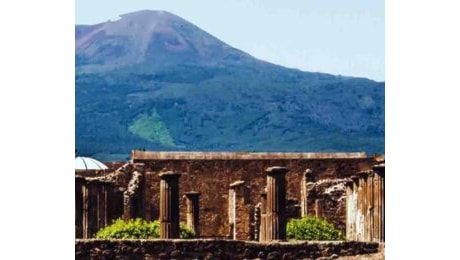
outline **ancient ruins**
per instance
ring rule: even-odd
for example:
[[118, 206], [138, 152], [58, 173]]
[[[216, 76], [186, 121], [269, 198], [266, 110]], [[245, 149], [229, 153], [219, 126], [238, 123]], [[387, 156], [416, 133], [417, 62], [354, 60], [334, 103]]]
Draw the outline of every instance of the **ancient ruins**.
[[[384, 206], [385, 157], [369, 157], [364, 153], [248, 153], [206, 152], [162, 152], [132, 151], [130, 162], [123, 165], [115, 164], [109, 165], [111, 169], [102, 173], [76, 173], [75, 203], [76, 251], [83, 255], [100, 242], [86, 242], [80, 239], [92, 238], [98, 230], [120, 217], [127, 219], [139, 217], [148, 220], [160, 220], [160, 233], [161, 241], [176, 241], [175, 247], [186, 246], [188, 242], [171, 240], [179, 237], [179, 223], [183, 222], [199, 236], [199, 241], [206, 241], [212, 247], [224, 242], [227, 248], [232, 246], [257, 249], [258, 242], [267, 243], [286, 241], [286, 224], [289, 219], [312, 215], [326, 219], [342, 232], [350, 242], [337, 242], [327, 245], [339, 247], [338, 252], [342, 252], [346, 246], [360, 248], [346, 251], [345, 255], [359, 254], [376, 252], [380, 243], [385, 242]], [[321, 250], [312, 249], [313, 255], [322, 256]], [[232, 241], [242, 241], [235, 244], [227, 244]], [[362, 241], [360, 245], [351, 242]], [[319, 242], [317, 248], [323, 248]]]

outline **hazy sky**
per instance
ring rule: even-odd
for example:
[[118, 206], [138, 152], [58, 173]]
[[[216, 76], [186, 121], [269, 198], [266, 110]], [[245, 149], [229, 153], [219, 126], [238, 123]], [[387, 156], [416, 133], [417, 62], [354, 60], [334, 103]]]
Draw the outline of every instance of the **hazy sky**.
[[91, 0], [76, 0], [76, 24], [93, 24], [117, 19], [118, 15], [140, 10], [166, 10], [187, 20], [233, 47], [240, 49], [256, 57], [276, 64], [308, 71], [314, 71], [351, 76], [365, 77], [379, 81], [385, 81], [384, 62], [385, 41], [384, 18], [384, 0], [291, 0], [287, 1], [275, 0], [235, 0], [227, 1], [205, 0], [131, 0], [127, 1]]

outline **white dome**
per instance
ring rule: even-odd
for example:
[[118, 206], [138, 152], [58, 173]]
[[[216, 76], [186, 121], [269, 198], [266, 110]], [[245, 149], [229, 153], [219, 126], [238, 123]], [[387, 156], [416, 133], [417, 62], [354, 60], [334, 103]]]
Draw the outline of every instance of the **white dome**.
[[108, 169], [108, 167], [102, 163], [94, 159], [87, 157], [76, 157], [75, 160], [75, 169], [78, 170], [103, 170]]

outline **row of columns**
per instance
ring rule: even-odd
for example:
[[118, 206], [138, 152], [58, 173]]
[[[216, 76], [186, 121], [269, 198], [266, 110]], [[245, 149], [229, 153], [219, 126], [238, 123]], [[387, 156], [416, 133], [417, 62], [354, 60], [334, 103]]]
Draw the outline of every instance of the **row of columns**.
[[[106, 226], [111, 221], [123, 215], [125, 219], [132, 217], [132, 199], [127, 201], [122, 191], [118, 190], [109, 183], [97, 181], [88, 182], [83, 178], [76, 178], [75, 185], [75, 204], [76, 238], [92, 238], [99, 229]], [[170, 171], [159, 174], [160, 180], [160, 238], [179, 238], [179, 181], [180, 173]], [[200, 193], [192, 191], [185, 194], [187, 206], [187, 225], [199, 237], [199, 199]]]
[[[375, 176], [362, 172], [347, 188], [347, 238], [354, 240], [377, 241], [384, 241], [384, 167], [374, 167]], [[290, 170], [285, 167], [274, 166], [265, 169], [267, 184], [266, 189], [261, 195], [261, 202], [254, 210], [255, 214], [253, 231], [255, 240], [263, 241], [286, 240], [286, 185], [285, 174]], [[76, 227], [77, 237], [89, 238], [101, 227], [106, 226], [107, 220], [114, 216], [107, 212], [108, 197], [107, 188], [103, 185], [84, 185], [83, 182], [76, 180], [76, 211], [84, 213], [76, 216], [76, 222], [83, 222], [83, 228]], [[160, 238], [179, 238], [179, 183], [180, 173], [170, 171], [159, 174], [160, 180]], [[241, 198], [245, 199], [244, 181], [238, 181], [230, 185], [229, 202], [229, 218], [231, 226], [232, 239], [247, 239], [238, 236], [237, 206]], [[192, 191], [185, 194], [187, 206], [187, 226], [199, 236], [199, 192]], [[304, 175], [301, 207], [302, 216], [307, 215], [307, 197], [313, 183], [311, 171], [307, 170]], [[318, 199], [315, 203], [317, 217], [321, 215], [322, 203]], [[89, 209], [88, 205], [97, 205]], [[102, 212], [99, 208], [105, 208]], [[98, 223], [88, 223], [92, 221]]]
[[346, 228], [347, 240], [366, 241], [385, 242], [385, 237], [384, 233], [385, 227], [385, 214], [384, 210], [385, 198], [385, 171], [384, 164], [374, 166], [373, 170], [367, 171], [359, 172], [357, 176], [352, 177], [352, 181], [347, 184], [347, 195]]
[[[286, 184], [285, 175], [289, 170], [285, 167], [276, 166], [267, 168], [265, 172], [267, 177], [266, 193], [261, 194], [262, 202], [256, 211], [260, 211], [260, 218], [255, 217], [260, 223], [260, 228], [258, 228], [256, 237], [261, 241], [286, 240], [286, 216], [285, 212], [286, 208]], [[179, 237], [179, 183], [180, 173], [170, 171], [159, 174], [160, 180], [160, 238], [166, 239]], [[244, 181], [238, 181], [230, 184], [229, 199], [229, 220], [231, 228], [231, 237], [234, 239], [246, 239], [238, 236], [239, 232], [238, 211], [239, 201], [244, 201], [245, 196], [244, 185]], [[199, 192], [189, 192], [184, 195], [187, 199], [187, 225], [197, 233], [199, 232]]]
[[122, 192], [116, 189], [112, 184], [108, 182], [92, 181], [88, 182], [83, 178], [76, 178], [75, 183], [75, 238], [92, 238], [94, 235], [100, 228], [104, 227], [113, 220], [121, 216], [123, 209], [123, 196]]

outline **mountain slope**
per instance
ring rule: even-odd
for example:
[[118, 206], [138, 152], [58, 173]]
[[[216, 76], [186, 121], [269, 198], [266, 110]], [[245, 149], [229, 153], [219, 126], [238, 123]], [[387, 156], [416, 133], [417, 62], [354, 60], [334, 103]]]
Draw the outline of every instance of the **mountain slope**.
[[143, 148], [155, 150], [221, 150], [270, 151], [363, 151], [370, 153], [384, 153], [384, 84], [366, 79], [307, 72], [282, 67], [259, 60], [226, 44], [179, 17], [163, 11], [141, 11], [121, 16], [121, 20], [93, 25], [76, 26], [76, 143], [78, 151], [90, 155], [95, 154], [105, 158], [101, 153], [128, 154], [131, 149]]

